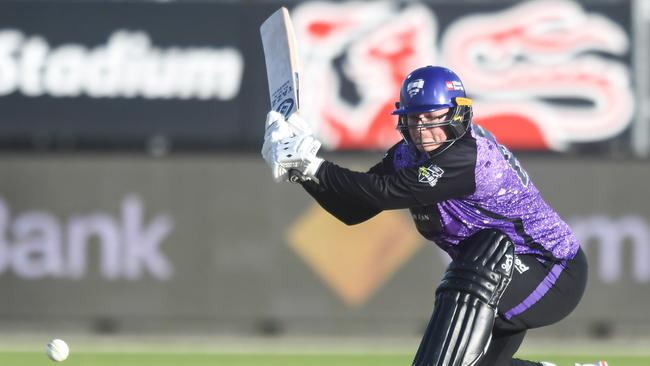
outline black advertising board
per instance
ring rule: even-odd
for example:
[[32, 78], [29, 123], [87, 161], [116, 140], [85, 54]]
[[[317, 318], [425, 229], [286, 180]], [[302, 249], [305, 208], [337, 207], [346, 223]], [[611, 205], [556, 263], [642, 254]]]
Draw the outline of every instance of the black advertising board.
[[[258, 20], [249, 10], [254, 7], [264, 17], [263, 8], [231, 3], [153, 3], [56, 1], [52, 2], [2, 2], [0, 7], [0, 140], [5, 147], [26, 147], [62, 149], [95, 148], [143, 148], [152, 143], [173, 148], [192, 149], [220, 146], [234, 147], [243, 142], [251, 104], [265, 103], [258, 91], [266, 88], [264, 69], [249, 72], [248, 60], [259, 60], [262, 52], [257, 43], [244, 41], [256, 37]], [[263, 108], [258, 113], [263, 118]]]
[[[475, 121], [492, 131], [501, 143], [515, 150], [546, 152], [629, 153], [638, 102], [632, 56], [634, 41], [630, 0], [595, 2], [537, 0], [526, 2], [507, 1], [495, 3], [451, 2], [421, 3], [403, 2], [296, 2], [288, 4], [296, 31], [302, 66], [302, 112], [327, 150], [382, 150], [399, 140], [392, 111], [403, 77], [414, 68], [430, 63], [449, 66], [460, 75], [467, 93], [474, 99]], [[262, 21], [282, 4], [274, 2], [162, 2], [0, 1], [0, 147], [84, 151], [88, 149], [152, 149], [178, 151], [215, 150], [258, 151], [262, 141], [262, 122], [269, 106], [259, 28]]]

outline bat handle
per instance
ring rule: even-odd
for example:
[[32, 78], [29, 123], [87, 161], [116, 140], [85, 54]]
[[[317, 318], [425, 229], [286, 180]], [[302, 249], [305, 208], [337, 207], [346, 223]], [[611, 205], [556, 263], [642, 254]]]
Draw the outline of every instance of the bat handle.
[[301, 175], [298, 171], [291, 169], [288, 173], [290, 182], [296, 184], [300, 182], [301, 180]]

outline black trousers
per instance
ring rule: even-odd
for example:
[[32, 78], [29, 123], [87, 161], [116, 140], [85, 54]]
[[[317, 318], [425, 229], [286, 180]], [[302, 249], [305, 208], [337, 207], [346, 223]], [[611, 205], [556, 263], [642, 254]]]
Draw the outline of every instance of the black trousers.
[[513, 277], [498, 307], [498, 317], [495, 322], [492, 335], [492, 340], [486, 354], [478, 366], [492, 366], [537, 365], [536, 363], [518, 360], [512, 358], [521, 344], [528, 329], [540, 327], [555, 323], [564, 318], [573, 311], [579, 302], [585, 290], [587, 279], [587, 260], [581, 248], [576, 256], [571, 260], [564, 262], [542, 262], [532, 255], [518, 255], [513, 272]]

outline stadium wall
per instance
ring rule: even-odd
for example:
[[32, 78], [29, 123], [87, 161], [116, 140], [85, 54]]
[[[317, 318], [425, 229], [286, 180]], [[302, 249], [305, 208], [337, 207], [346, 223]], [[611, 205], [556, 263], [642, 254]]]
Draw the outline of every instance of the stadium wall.
[[[0, 321], [4, 329], [72, 329], [103, 332], [189, 332], [227, 334], [418, 334], [424, 326], [433, 304], [433, 291], [448, 261], [446, 254], [416, 235], [407, 212], [388, 211], [364, 224], [350, 227], [338, 223], [312, 202], [299, 186], [274, 184], [262, 159], [255, 155], [205, 155], [156, 159], [126, 155], [70, 157], [7, 156], [0, 158], [0, 287], [3, 293], [0, 303]], [[579, 308], [567, 321], [540, 334], [558, 335], [649, 335], [647, 305], [650, 300], [650, 206], [646, 197], [650, 173], [645, 162], [525, 157], [522, 162], [545, 197], [574, 228], [590, 260], [590, 284]], [[364, 157], [333, 155], [331, 159], [362, 171], [380, 156], [369, 154]]]

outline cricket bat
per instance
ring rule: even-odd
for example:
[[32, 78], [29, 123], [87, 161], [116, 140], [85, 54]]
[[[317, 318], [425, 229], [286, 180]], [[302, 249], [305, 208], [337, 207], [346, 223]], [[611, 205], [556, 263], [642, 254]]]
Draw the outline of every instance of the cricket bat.
[[284, 115], [285, 119], [299, 110], [299, 74], [300, 74], [296, 41], [292, 23], [287, 9], [282, 7], [265, 20], [260, 28], [260, 32], [264, 51], [270, 99], [272, 109]]
[[[280, 113], [287, 119], [294, 113], [298, 112], [300, 104], [299, 93], [299, 79], [300, 73], [296, 40], [292, 22], [287, 8], [282, 7], [265, 20], [260, 27], [260, 31], [264, 52], [271, 108]], [[290, 169], [289, 173], [290, 181], [295, 183], [299, 181], [300, 174]]]

